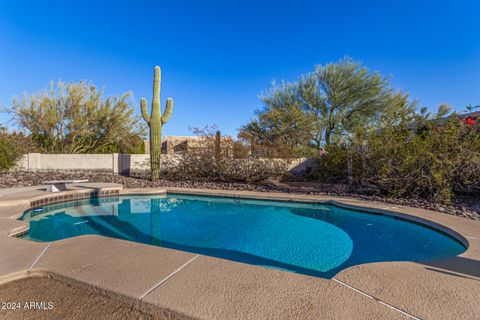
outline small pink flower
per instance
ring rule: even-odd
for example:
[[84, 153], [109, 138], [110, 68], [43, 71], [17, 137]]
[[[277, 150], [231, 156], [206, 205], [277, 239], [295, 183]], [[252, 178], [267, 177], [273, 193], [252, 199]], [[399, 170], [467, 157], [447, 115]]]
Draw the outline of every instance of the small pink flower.
[[323, 157], [327, 155], [327, 154], [326, 150], [322, 149], [321, 150], [320, 148], [318, 153], [320, 157]]

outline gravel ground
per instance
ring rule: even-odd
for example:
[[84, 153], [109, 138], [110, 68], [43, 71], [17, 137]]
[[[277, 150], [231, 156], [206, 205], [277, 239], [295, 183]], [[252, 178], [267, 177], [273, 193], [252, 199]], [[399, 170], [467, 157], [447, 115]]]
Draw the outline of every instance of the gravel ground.
[[380, 196], [360, 194], [353, 192], [345, 185], [341, 185], [302, 183], [292, 183], [268, 182], [257, 184], [235, 183], [200, 181], [183, 181], [161, 180], [153, 182], [148, 179], [146, 173], [135, 173], [130, 176], [125, 176], [115, 175], [110, 172], [96, 171], [52, 172], [29, 172], [18, 171], [0, 174], [0, 188], [38, 185], [47, 180], [59, 180], [86, 179], [92, 182], [109, 182], [122, 184], [126, 188], [178, 187], [230, 190], [238, 190], [268, 192], [282, 192], [317, 195], [328, 195], [347, 196], [399, 205], [404, 205], [433, 210], [440, 212], [464, 217], [476, 220], [480, 220], [480, 205], [477, 199], [468, 198], [464, 198], [451, 205], [444, 205], [420, 199], [399, 199], [385, 198]]

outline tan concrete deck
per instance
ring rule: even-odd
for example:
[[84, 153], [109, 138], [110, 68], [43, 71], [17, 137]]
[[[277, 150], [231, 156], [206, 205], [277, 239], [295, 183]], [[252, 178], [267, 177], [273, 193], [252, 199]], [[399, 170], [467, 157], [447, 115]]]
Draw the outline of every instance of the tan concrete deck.
[[[480, 222], [420, 209], [339, 197], [302, 196], [287, 194], [168, 188], [166, 192], [280, 200], [317, 202], [334, 201], [337, 205], [367, 208], [387, 214], [398, 215], [437, 227], [457, 237], [468, 245], [468, 249], [460, 256], [441, 261], [411, 262], [387, 262], [359, 265], [344, 270], [330, 280], [312, 277], [168, 249], [98, 236], [84, 236], [48, 243], [39, 243], [11, 236], [28, 228], [25, 222], [16, 220], [31, 203], [52, 196], [38, 187], [11, 189], [0, 189], [0, 283], [20, 277], [36, 275], [48, 275], [64, 281], [89, 286], [138, 306], [143, 309], [169, 319], [405, 319], [480, 319]], [[69, 188], [65, 195], [82, 192], [90, 188], [98, 192], [117, 190], [127, 193], [162, 193], [159, 189], [122, 190], [121, 186], [110, 184], [78, 184]]]

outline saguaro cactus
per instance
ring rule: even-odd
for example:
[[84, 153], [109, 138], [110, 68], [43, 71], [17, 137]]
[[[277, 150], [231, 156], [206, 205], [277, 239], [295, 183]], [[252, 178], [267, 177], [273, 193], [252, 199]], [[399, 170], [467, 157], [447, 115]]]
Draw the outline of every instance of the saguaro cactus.
[[216, 159], [220, 159], [221, 155], [221, 135], [220, 131], [217, 130], [215, 136], [215, 157]]
[[168, 98], [166, 102], [166, 108], [162, 116], [161, 114], [160, 103], [161, 70], [159, 66], [155, 66], [154, 71], [153, 100], [151, 110], [151, 115], [148, 114], [147, 106], [147, 102], [145, 98], [141, 98], [141, 111], [143, 119], [148, 123], [150, 131], [150, 153], [151, 175], [151, 180], [154, 181], [160, 179], [160, 168], [161, 146], [161, 133], [163, 125], [168, 121], [172, 113], [173, 103], [173, 99]]

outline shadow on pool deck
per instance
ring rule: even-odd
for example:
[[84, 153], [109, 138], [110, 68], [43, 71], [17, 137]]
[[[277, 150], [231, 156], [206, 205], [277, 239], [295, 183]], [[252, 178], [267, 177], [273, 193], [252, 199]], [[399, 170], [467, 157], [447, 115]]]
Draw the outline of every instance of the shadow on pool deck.
[[473, 277], [480, 278], [480, 261], [459, 256], [448, 258], [442, 260], [434, 261], [427, 261], [417, 262], [426, 266], [425, 268], [432, 271], [439, 272], [447, 273], [454, 276], [458, 276], [468, 278], [474, 280], [480, 281], [480, 279], [471, 278]]

